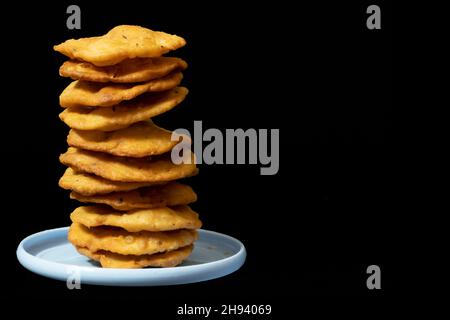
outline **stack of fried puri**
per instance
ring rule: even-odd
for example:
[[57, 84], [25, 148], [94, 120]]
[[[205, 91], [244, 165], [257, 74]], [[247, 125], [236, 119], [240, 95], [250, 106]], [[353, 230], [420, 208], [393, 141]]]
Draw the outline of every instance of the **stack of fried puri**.
[[187, 155], [190, 159], [179, 165], [172, 163], [170, 153], [178, 141], [171, 141], [171, 132], [157, 126], [151, 119], [175, 107], [186, 97], [188, 90], [180, 85], [183, 70], [188, 66], [183, 60], [162, 55], [183, 46], [186, 42], [180, 37], [135, 26], [117, 26], [103, 36], [67, 41], [53, 48], [71, 59], [60, 67], [60, 75], [75, 80], [60, 94], [60, 104], [64, 109], [59, 118], [71, 128], [67, 140], [69, 147], [59, 160], [68, 167], [59, 182], [60, 187], [71, 190], [70, 198], [93, 205], [77, 207], [71, 214], [72, 223], [68, 237], [80, 253], [100, 262], [103, 267], [118, 268], [165, 267], [176, 266], [189, 256], [201, 224], [197, 214], [187, 206], [196, 200], [197, 196], [191, 187], [175, 181], [198, 173], [193, 154]]

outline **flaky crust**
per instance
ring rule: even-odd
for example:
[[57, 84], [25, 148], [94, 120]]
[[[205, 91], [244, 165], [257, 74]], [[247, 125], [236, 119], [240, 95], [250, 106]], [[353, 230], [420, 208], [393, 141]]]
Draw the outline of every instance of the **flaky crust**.
[[60, 104], [63, 108], [74, 107], [109, 107], [118, 104], [123, 101], [130, 100], [146, 92], [160, 92], [175, 88], [182, 81], [182, 75], [179, 71], [160, 78], [151, 80], [147, 82], [135, 84], [112, 84], [98, 83], [79, 80], [74, 81], [68, 85], [60, 95]]
[[95, 152], [69, 147], [68, 151], [60, 156], [60, 160], [63, 164], [74, 168], [79, 171], [90, 173], [112, 181], [133, 182], [159, 182], [176, 180], [196, 174], [196, 167], [194, 154], [191, 152], [190, 163], [182, 163], [177, 165], [172, 162], [169, 154], [153, 157], [149, 160], [148, 158], [128, 158], [113, 156], [105, 153]]
[[118, 156], [131, 157], [135, 157], [139, 158], [153, 155], [157, 155], [169, 152], [179, 141], [171, 141], [172, 132], [156, 126], [152, 121], [145, 121], [136, 123], [126, 128], [115, 131], [107, 132], [95, 130], [91, 131], [87, 131], [71, 129], [67, 138], [67, 142], [70, 146], [92, 151], [103, 152]]
[[143, 82], [163, 77], [173, 72], [187, 69], [187, 64], [183, 59], [172, 57], [158, 57], [156, 58], [141, 58], [125, 60], [118, 64], [105, 67], [98, 67], [88, 62], [73, 60], [69, 60], [63, 63], [59, 70], [59, 74], [64, 77], [69, 77], [75, 80], [80, 80], [96, 82], [131, 83]]
[[72, 223], [68, 233], [68, 238], [70, 242], [76, 246], [85, 247], [92, 251], [105, 250], [116, 253], [127, 255], [136, 255], [151, 254], [175, 250], [191, 244], [198, 238], [197, 231], [191, 230], [180, 230], [161, 232], [152, 232], [144, 231], [132, 233], [116, 228], [89, 228], [77, 223]]
[[105, 268], [132, 268], [155, 267], [174, 267], [182, 263], [191, 253], [193, 249], [194, 245], [189, 245], [172, 251], [148, 255], [122, 255], [103, 250], [93, 252], [86, 248], [82, 247], [76, 247], [77, 251], [81, 254], [100, 262], [101, 266]]
[[156, 186], [144, 187], [130, 191], [116, 192], [106, 194], [86, 195], [71, 191], [70, 198], [75, 199], [82, 202], [104, 204], [109, 206], [117, 210], [126, 211], [138, 209], [145, 209], [169, 206], [185, 205], [197, 201], [197, 196], [190, 186], [175, 182]]
[[73, 191], [81, 195], [87, 196], [107, 194], [112, 192], [125, 191], [136, 189], [142, 187], [155, 185], [155, 183], [124, 182], [112, 181], [87, 173], [76, 171], [69, 167], [66, 170], [64, 174], [59, 181], [59, 186], [64, 189]]
[[97, 66], [107, 66], [114, 65], [126, 59], [141, 58], [158, 57], [172, 50], [175, 50], [185, 45], [185, 40], [178, 36], [152, 30], [138, 26], [128, 25], [121, 25], [112, 29], [106, 34], [101, 36], [68, 40], [58, 45], [54, 46], [54, 50], [63, 54], [72, 59], [87, 61]]
[[147, 120], [170, 110], [183, 101], [188, 93], [187, 89], [183, 87], [178, 87], [166, 92], [154, 94], [144, 94], [132, 100], [123, 102], [113, 107], [86, 108], [80, 107], [66, 109], [59, 115], [60, 119], [64, 122], [71, 128], [81, 130], [91, 130], [110, 131], [125, 128], [136, 122]]
[[150, 209], [141, 209], [124, 212], [115, 210], [106, 206], [96, 205], [91, 206], [82, 206], [77, 208], [72, 212], [70, 217], [73, 222], [76, 222], [88, 227], [108, 226], [119, 227], [130, 232], [149, 231], [155, 232], [162, 231], [168, 231], [180, 229], [197, 229], [201, 227], [201, 222], [198, 217], [198, 214], [187, 206], [165, 207]]

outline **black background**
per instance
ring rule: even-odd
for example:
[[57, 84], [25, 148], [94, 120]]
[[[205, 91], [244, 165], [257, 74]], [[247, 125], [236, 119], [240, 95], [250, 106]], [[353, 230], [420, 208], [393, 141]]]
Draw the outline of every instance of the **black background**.
[[[128, 1], [117, 4], [109, 2], [78, 2], [82, 11], [82, 30], [66, 29], [66, 2], [55, 3], [9, 4], [3, 8], [4, 24], [2, 51], [3, 71], [2, 112], [3, 214], [6, 219], [4, 233], [11, 275], [7, 281], [14, 299], [61, 299], [66, 301], [130, 299], [146, 301], [148, 306], [168, 316], [175, 314], [176, 306], [185, 303], [207, 304], [236, 303], [274, 303], [288, 313], [292, 305], [285, 302], [302, 295], [378, 295], [366, 289], [367, 265], [378, 264], [382, 271], [382, 295], [393, 290], [392, 270], [395, 263], [395, 249], [392, 245], [399, 220], [398, 216], [395, 144], [392, 118], [391, 9], [388, 4], [377, 2], [382, 8], [382, 30], [367, 30], [366, 23], [368, 2], [319, 2], [290, 5], [281, 1], [248, 3], [227, 1], [165, 3]], [[259, 166], [239, 165], [200, 166], [200, 174], [188, 181], [198, 193], [199, 199], [193, 206], [201, 215], [205, 228], [229, 234], [243, 241], [248, 251], [248, 258], [243, 268], [232, 275], [208, 282], [172, 287], [144, 288], [114, 288], [83, 285], [79, 291], [66, 289], [65, 283], [43, 278], [23, 269], [15, 258], [15, 250], [21, 239], [34, 232], [69, 225], [69, 213], [78, 205], [56, 184], [65, 169], [58, 161], [58, 155], [66, 150], [67, 127], [59, 120], [58, 96], [70, 80], [58, 77], [58, 68], [65, 58], [52, 50], [52, 46], [70, 38], [99, 35], [120, 24], [135, 24], [180, 35], [187, 40], [188, 45], [172, 54], [187, 59], [189, 66], [182, 84], [191, 89], [187, 100], [179, 107], [157, 118], [156, 122], [167, 129], [192, 128], [194, 120], [203, 120], [203, 128], [280, 128], [280, 170], [276, 176], [259, 176]]]

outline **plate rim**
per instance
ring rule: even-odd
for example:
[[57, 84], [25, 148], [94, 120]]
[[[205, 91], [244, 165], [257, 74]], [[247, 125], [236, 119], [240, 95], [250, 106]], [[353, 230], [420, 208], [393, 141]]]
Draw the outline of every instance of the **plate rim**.
[[[85, 273], [89, 273], [95, 270], [97, 274], [101, 273], [100, 277], [105, 277], [115, 275], [120, 272], [123, 281], [130, 279], [141, 277], [150, 273], [154, 276], [169, 274], [175, 270], [180, 271], [187, 268], [187, 272], [194, 274], [205, 269], [218, 269], [228, 264], [232, 265], [237, 263], [230, 272], [227, 272], [222, 275], [209, 278], [207, 277], [203, 280], [181, 282], [178, 284], [198, 282], [221, 277], [236, 271], [244, 265], [246, 258], [246, 249], [243, 243], [239, 240], [226, 234], [210, 230], [198, 229], [200, 234], [208, 234], [217, 237], [223, 237], [238, 245], [238, 251], [230, 256], [225, 258], [195, 265], [180, 266], [163, 268], [122, 269], [120, 268], [104, 268], [72, 265], [40, 258], [27, 251], [24, 247], [27, 243], [34, 238], [42, 237], [44, 235], [53, 233], [68, 232], [69, 226], [44, 230], [29, 235], [21, 240], [16, 250], [16, 255], [20, 264], [28, 270], [39, 275], [63, 281], [60, 277], [58, 277], [59, 272], [56, 272], [53, 278], [50, 273], [42, 272], [42, 270], [56, 268], [62, 270], [67, 270], [67, 268], [73, 268]], [[103, 280], [96, 283], [89, 280], [84, 282], [82, 279], [81, 283], [106, 285]], [[125, 284], [118, 283], [109, 285], [122, 286]]]

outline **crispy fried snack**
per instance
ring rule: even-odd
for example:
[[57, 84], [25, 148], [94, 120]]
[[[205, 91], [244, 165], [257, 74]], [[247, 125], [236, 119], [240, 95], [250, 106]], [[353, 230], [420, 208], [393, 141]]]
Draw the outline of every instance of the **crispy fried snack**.
[[67, 108], [59, 115], [60, 119], [73, 129], [84, 130], [88, 130], [111, 131], [127, 127], [132, 124], [137, 122], [146, 120], [170, 110], [184, 100], [188, 92], [186, 88], [182, 87], [178, 87], [166, 92], [154, 94], [144, 94], [130, 101], [125, 101], [113, 107], [91, 108]]
[[108, 205], [117, 210], [126, 211], [137, 209], [145, 209], [169, 206], [184, 205], [195, 202], [197, 200], [197, 196], [190, 186], [189, 186], [175, 182], [172, 182], [167, 184], [148, 187], [143, 187], [135, 190], [122, 192], [115, 192], [107, 194], [100, 194], [88, 196], [75, 192], [71, 192], [70, 198], [83, 202], [104, 204]]
[[108, 154], [90, 151], [69, 147], [68, 151], [60, 156], [61, 163], [83, 172], [91, 173], [109, 180], [127, 182], [159, 182], [176, 180], [193, 175], [197, 173], [194, 153], [190, 155], [190, 163], [183, 163], [176, 165], [172, 162], [169, 154], [155, 157], [151, 159], [143, 158], [128, 158], [113, 156]]
[[187, 206], [166, 207], [150, 209], [139, 209], [126, 212], [115, 210], [106, 206], [96, 205], [94, 206], [82, 206], [75, 209], [70, 216], [71, 220], [90, 228], [92, 227], [105, 226], [119, 227], [130, 232], [149, 231], [155, 232], [160, 231], [168, 231], [182, 229], [197, 229], [201, 227], [201, 222], [198, 217], [198, 214]]
[[150, 30], [139, 26], [125, 25], [121, 25], [112, 29], [105, 35], [96, 37], [73, 39], [68, 40], [58, 45], [54, 46], [54, 50], [63, 54], [72, 59], [87, 61], [97, 66], [107, 66], [114, 65], [126, 59], [158, 57], [172, 50], [175, 50], [185, 45], [185, 40], [178, 36]]
[[105, 194], [113, 192], [133, 190], [142, 187], [155, 185], [157, 183], [127, 182], [112, 181], [90, 174], [78, 172], [69, 167], [66, 170], [64, 174], [59, 181], [59, 186], [64, 189], [72, 190], [81, 196], [88, 196]]
[[75, 80], [80, 80], [96, 82], [132, 83], [143, 82], [163, 77], [173, 72], [185, 70], [188, 64], [182, 59], [173, 57], [158, 57], [156, 58], [141, 58], [125, 60], [116, 65], [104, 67], [98, 67], [90, 63], [81, 61], [71, 60], [64, 62], [59, 70], [59, 74], [64, 77], [69, 77]]
[[87, 150], [103, 152], [119, 156], [132, 157], [143, 157], [162, 154], [170, 151], [179, 141], [171, 141], [171, 132], [157, 126], [150, 120], [136, 123], [127, 128], [109, 132], [99, 131], [86, 131], [71, 129], [67, 138], [67, 142], [71, 146]]
[[77, 80], [69, 84], [60, 95], [60, 104], [63, 108], [74, 107], [109, 107], [126, 100], [130, 100], [146, 92], [158, 92], [172, 89], [178, 85], [182, 79], [182, 75], [179, 71], [158, 79], [154, 79], [144, 83], [134, 84], [109, 84], [99, 83]]
[[126, 255], [138, 255], [151, 254], [175, 250], [179, 248], [187, 246], [193, 243], [198, 237], [197, 231], [191, 230], [180, 230], [161, 232], [152, 232], [144, 231], [132, 233], [126, 231], [118, 228], [105, 227], [89, 228], [78, 223], [72, 223], [68, 233], [68, 240], [76, 246], [88, 248], [91, 251], [105, 250]]
[[76, 248], [79, 253], [99, 262], [103, 268], [132, 268], [155, 267], [174, 267], [182, 263], [191, 253], [193, 249], [193, 245], [189, 245], [184, 247], [171, 251], [149, 255], [123, 255], [103, 250], [93, 252], [86, 248], [77, 246]]

